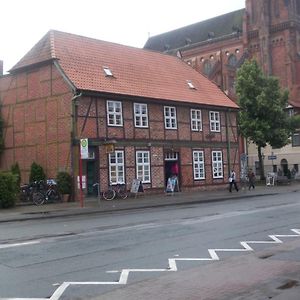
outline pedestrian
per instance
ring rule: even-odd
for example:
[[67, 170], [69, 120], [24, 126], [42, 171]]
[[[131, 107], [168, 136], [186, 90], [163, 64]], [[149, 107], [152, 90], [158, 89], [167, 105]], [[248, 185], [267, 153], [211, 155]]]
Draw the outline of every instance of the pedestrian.
[[254, 190], [255, 188], [255, 175], [252, 169], [250, 167], [248, 174], [249, 186], [249, 191], [251, 188], [251, 186]]
[[229, 191], [232, 192], [232, 186], [233, 184], [235, 189], [238, 193], [239, 190], [237, 186], [236, 179], [236, 174], [234, 170], [232, 168], [231, 173], [229, 179]]

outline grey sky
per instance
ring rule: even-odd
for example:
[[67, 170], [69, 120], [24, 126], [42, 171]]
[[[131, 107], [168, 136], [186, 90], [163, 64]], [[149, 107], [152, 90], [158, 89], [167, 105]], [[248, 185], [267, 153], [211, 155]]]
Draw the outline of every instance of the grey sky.
[[9, 70], [31, 47], [51, 29], [58, 30], [131, 46], [143, 47], [149, 35], [153, 36], [162, 33], [194, 23], [241, 8], [245, 7], [245, 0], [217, 0], [213, 1], [193, 0], [179, 1], [173, 0], [61, 0], [1, 0], [0, 49], [0, 60], [4, 60], [4, 71]]

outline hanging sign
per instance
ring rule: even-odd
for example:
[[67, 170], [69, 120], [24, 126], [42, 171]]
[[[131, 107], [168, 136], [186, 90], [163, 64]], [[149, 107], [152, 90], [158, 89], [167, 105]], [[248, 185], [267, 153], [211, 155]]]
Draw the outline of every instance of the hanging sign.
[[80, 139], [80, 151], [81, 159], [87, 159], [89, 158], [88, 145], [88, 139], [86, 138], [84, 139]]

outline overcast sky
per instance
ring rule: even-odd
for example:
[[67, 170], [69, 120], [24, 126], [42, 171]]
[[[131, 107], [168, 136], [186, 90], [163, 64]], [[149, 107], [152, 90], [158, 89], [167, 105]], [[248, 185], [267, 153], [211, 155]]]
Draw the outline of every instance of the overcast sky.
[[245, 7], [245, 0], [217, 0], [213, 1], [197, 0], [187, 0], [183, 1], [173, 0], [53, 0], [1, 0], [0, 29], [0, 60], [4, 60], [4, 71], [8, 70], [15, 64], [51, 29], [58, 30], [131, 46], [142, 48], [149, 37], [201, 21], [219, 15]]

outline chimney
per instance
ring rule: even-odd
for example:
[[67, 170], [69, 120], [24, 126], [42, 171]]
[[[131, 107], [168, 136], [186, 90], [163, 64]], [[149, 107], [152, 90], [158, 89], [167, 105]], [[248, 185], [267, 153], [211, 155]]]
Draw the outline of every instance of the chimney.
[[4, 61], [0, 60], [0, 76], [4, 75], [3, 74], [3, 62]]

